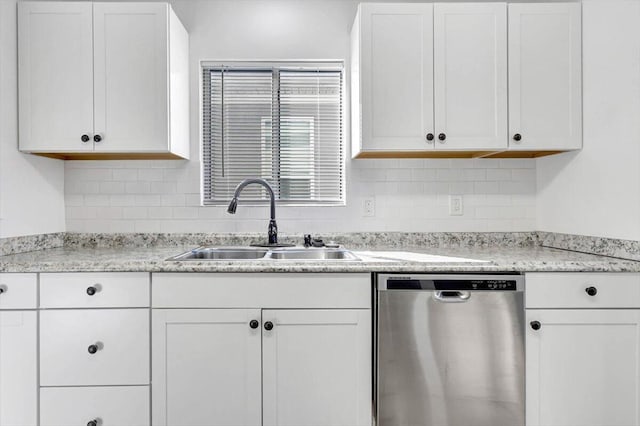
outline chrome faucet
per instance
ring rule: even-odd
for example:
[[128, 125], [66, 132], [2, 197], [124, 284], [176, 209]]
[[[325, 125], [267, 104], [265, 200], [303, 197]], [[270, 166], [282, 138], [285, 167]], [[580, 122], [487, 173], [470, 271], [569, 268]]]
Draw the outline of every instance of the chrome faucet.
[[227, 212], [230, 214], [235, 214], [238, 202], [238, 198], [243, 189], [248, 185], [253, 184], [258, 184], [265, 187], [270, 197], [270, 219], [268, 231], [268, 241], [269, 245], [278, 245], [277, 236], [277, 225], [275, 217], [276, 217], [275, 198], [273, 190], [266, 180], [257, 178], [251, 178], [243, 180], [236, 188], [233, 197], [228, 207]]

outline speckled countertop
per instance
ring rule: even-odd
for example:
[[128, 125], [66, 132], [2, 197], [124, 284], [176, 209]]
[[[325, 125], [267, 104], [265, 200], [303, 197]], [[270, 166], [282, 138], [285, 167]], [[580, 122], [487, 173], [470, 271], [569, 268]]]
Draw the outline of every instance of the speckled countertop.
[[[470, 247], [433, 248], [429, 247], [391, 247], [377, 246], [374, 250], [388, 252], [379, 256], [369, 250], [366, 255], [356, 249], [355, 253], [361, 257], [361, 261], [295, 261], [273, 260], [227, 261], [168, 261], [167, 259], [195, 247], [187, 246], [115, 247], [94, 248], [82, 247], [60, 247], [9, 255], [0, 257], [0, 272], [131, 271], [162, 272], [383, 272], [457, 272], [472, 271], [476, 272], [517, 271], [559, 271], [640, 272], [640, 262], [537, 246], [507, 246], [502, 248]], [[437, 261], [424, 262], [413, 260], [391, 260], [388, 254], [399, 251], [460, 258], [464, 259], [432, 259]]]

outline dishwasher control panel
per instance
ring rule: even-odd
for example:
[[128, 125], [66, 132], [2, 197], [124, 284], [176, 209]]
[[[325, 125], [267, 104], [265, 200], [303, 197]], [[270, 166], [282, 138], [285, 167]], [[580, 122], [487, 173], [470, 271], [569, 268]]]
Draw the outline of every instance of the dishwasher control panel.
[[426, 274], [417, 276], [389, 275], [379, 275], [378, 280], [378, 290], [419, 290], [464, 291], [523, 291], [524, 277], [520, 275], [510, 275], [484, 276], [462, 275], [458, 276], [454, 275], [430, 275]]

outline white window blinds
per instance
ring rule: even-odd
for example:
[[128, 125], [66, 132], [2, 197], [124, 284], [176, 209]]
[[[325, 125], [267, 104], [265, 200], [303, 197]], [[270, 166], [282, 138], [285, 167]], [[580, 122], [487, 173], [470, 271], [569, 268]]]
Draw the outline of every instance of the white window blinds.
[[[272, 185], [277, 199], [281, 202], [293, 204], [344, 204], [344, 161], [342, 91], [342, 65], [335, 64], [330, 67], [289, 67], [280, 65], [268, 67], [230, 66], [203, 66], [203, 204], [228, 203], [236, 186], [246, 178], [257, 177], [265, 179]], [[242, 195], [242, 200], [257, 202], [269, 199], [262, 187], [248, 186]]]

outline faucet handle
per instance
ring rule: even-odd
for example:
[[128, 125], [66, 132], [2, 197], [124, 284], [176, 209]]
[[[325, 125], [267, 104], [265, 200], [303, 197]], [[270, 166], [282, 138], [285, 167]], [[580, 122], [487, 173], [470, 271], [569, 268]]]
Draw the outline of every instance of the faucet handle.
[[304, 237], [304, 247], [310, 247], [312, 244], [312, 238], [310, 234], [305, 234]]

